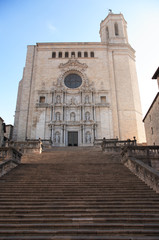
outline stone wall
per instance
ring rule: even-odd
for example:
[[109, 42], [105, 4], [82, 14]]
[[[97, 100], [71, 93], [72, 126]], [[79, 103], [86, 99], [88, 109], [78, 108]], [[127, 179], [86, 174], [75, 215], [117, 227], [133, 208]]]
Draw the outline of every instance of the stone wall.
[[146, 134], [147, 144], [150, 145], [159, 145], [159, 94], [158, 92], [155, 98], [146, 115], [144, 119], [145, 130]]
[[13, 135], [13, 125], [9, 124], [10, 125], [6, 125], [6, 131], [4, 135], [6, 139], [11, 140]]
[[0, 148], [4, 143], [4, 121], [0, 116]]
[[159, 147], [155, 146], [128, 146], [123, 149], [122, 153], [122, 158], [121, 160], [123, 164], [127, 167], [136, 175], [148, 185], [158, 193], [159, 193], [159, 170], [158, 166], [159, 160]]
[[[42, 148], [43, 144], [41, 140], [39, 139], [40, 140], [35, 140], [19, 141], [11, 141], [6, 144], [9, 147], [15, 148], [17, 151], [23, 154], [32, 153], [42, 153]], [[48, 145], [48, 147], [50, 143], [48, 142], [44, 143], [44, 145]]]
[[20, 164], [22, 154], [15, 149], [16, 148], [10, 147], [0, 147], [0, 177], [7, 173], [11, 170], [16, 167]]

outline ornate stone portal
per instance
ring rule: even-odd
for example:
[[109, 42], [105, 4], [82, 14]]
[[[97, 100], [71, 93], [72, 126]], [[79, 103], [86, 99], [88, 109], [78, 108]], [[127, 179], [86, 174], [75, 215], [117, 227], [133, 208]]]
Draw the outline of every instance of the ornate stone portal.
[[[54, 86], [51, 92], [52, 97], [51, 110], [51, 120], [49, 124], [50, 130], [50, 137], [54, 146], [86, 146], [93, 145], [93, 142], [96, 136], [97, 121], [96, 118], [96, 108], [104, 107], [96, 103], [97, 94], [92, 84], [90, 84], [88, 79], [85, 73], [84, 73], [88, 66], [79, 62], [75, 59], [71, 59], [64, 64], [60, 64], [59, 67], [62, 72], [56, 83], [54, 83]], [[109, 109], [109, 104], [105, 102], [105, 107]], [[103, 93], [106, 95], [106, 92]]]

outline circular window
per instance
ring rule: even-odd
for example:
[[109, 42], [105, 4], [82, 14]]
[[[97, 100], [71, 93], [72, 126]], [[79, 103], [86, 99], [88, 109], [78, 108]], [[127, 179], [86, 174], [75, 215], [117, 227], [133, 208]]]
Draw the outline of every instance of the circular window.
[[82, 79], [79, 75], [75, 74], [70, 74], [66, 76], [64, 80], [65, 85], [69, 88], [78, 88], [82, 83]]

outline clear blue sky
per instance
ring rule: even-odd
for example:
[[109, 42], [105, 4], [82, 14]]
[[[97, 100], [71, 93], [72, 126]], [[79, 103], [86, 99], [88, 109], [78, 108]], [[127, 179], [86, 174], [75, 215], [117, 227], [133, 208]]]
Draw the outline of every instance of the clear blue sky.
[[0, 0], [0, 115], [4, 120], [6, 124], [14, 124], [14, 115], [19, 81], [21, 80], [26, 56], [27, 45], [34, 45], [38, 42], [96, 42], [100, 41], [99, 31], [100, 23], [108, 14], [108, 9], [112, 9], [113, 13], [123, 13], [128, 25], [128, 34], [129, 42], [136, 52], [136, 62], [143, 113], [143, 116], [148, 109], [158, 90], [156, 81], [150, 79], [159, 65], [159, 1], [157, 0], [102, 0]]

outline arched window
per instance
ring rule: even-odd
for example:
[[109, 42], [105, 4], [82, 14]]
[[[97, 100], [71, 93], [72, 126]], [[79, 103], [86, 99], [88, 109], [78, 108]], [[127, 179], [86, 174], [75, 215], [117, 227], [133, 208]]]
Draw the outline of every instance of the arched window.
[[62, 52], [59, 52], [59, 58], [62, 58]]
[[71, 57], [75, 57], [75, 52], [71, 52]]
[[119, 35], [118, 24], [116, 22], [114, 25], [115, 32], [115, 36], [118, 36]]
[[81, 55], [81, 52], [78, 52], [78, 56], [80, 59]]
[[90, 120], [90, 114], [91, 113], [87, 112], [85, 114], [85, 120], [88, 121]]
[[102, 104], [106, 103], [106, 96], [101, 96], [100, 99], [101, 99], [101, 103], [104, 103]]
[[108, 41], [109, 37], [109, 29], [107, 25], [106, 30], [106, 38]]
[[84, 57], [88, 57], [88, 52], [84, 52]]
[[94, 52], [91, 52], [90, 55], [92, 57], [94, 57]]
[[39, 102], [41, 103], [45, 103], [45, 96], [40, 96]]
[[69, 53], [67, 52], [65, 52], [65, 58], [68, 58], [69, 57]]
[[70, 121], [75, 121], [75, 117], [76, 117], [74, 112], [71, 112], [70, 115]]
[[52, 52], [52, 58], [56, 58], [56, 52]]
[[60, 121], [60, 112], [56, 112], [56, 121]]

